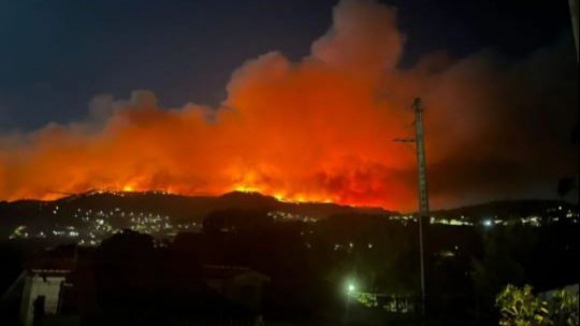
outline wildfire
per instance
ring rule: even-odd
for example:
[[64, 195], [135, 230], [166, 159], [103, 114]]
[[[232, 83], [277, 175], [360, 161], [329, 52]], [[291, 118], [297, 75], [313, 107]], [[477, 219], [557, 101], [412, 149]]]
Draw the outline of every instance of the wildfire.
[[374, 94], [384, 81], [379, 72], [397, 63], [403, 39], [394, 24], [394, 12], [374, 2], [345, 0], [335, 10], [333, 30], [313, 44], [311, 55], [298, 64], [292, 63], [280, 53], [270, 53], [249, 62], [236, 71], [227, 87], [229, 94], [222, 107], [215, 109], [189, 104], [180, 109], [159, 108], [154, 94], [144, 91], [133, 92], [130, 101], [113, 101], [109, 98], [96, 98], [91, 102], [92, 110], [111, 113], [104, 123], [89, 121], [68, 126], [50, 125], [36, 133], [23, 145], [0, 141], [0, 198], [8, 199], [29, 198], [45, 198], [50, 195], [46, 189], [55, 189], [64, 193], [78, 193], [93, 189], [112, 189], [125, 192], [144, 191], [169, 191], [187, 195], [208, 194], [219, 195], [230, 191], [259, 192], [284, 201], [303, 202], [331, 202], [354, 205], [401, 206], [411, 197], [408, 184], [396, 176], [414, 157], [406, 155], [389, 141], [404, 123], [390, 108], [404, 108], [414, 95], [398, 94], [399, 102], [377, 101]]
[[288, 194], [281, 192], [269, 192], [268, 190], [260, 189], [256, 187], [239, 185], [235, 187], [234, 191], [246, 193], [261, 193], [259, 194], [270, 196], [281, 202], [300, 203], [338, 203], [338, 201], [328, 197], [314, 195], [304, 194]]
[[24, 143], [14, 143], [0, 138], [0, 199], [41, 198], [54, 197], [49, 188], [64, 193], [79, 193], [94, 189], [129, 192], [158, 191], [189, 195], [220, 195], [231, 191], [258, 192], [284, 201], [301, 202], [328, 202], [364, 206], [400, 207], [408, 203], [414, 188], [398, 176], [413, 159], [412, 153], [406, 153], [390, 141], [396, 133], [405, 133], [403, 115], [391, 113], [407, 105], [416, 94], [398, 94], [395, 101], [377, 101], [374, 94], [385, 81], [378, 72], [396, 64], [404, 40], [394, 25], [394, 12], [374, 2], [345, 0], [335, 10], [333, 30], [313, 44], [312, 54], [299, 63], [292, 63], [280, 53], [270, 53], [248, 62], [235, 72], [227, 87], [228, 96], [221, 107], [213, 109], [192, 104], [178, 109], [159, 108], [154, 93], [136, 90], [128, 101], [114, 101], [109, 97], [97, 97], [91, 103], [91, 110], [110, 113], [105, 119], [64, 126], [53, 124], [30, 135]]
[[[416, 163], [414, 151], [392, 139], [412, 135], [410, 105], [416, 96], [421, 96], [426, 104], [427, 155], [432, 183], [430, 196], [440, 206], [453, 200], [449, 193], [468, 194], [465, 185], [480, 186], [481, 194], [491, 190], [484, 169], [498, 171], [513, 161], [531, 162], [526, 171], [534, 171], [538, 159], [517, 160], [531, 143], [511, 129], [508, 135], [500, 134], [496, 125], [509, 126], [505, 117], [519, 116], [510, 111], [519, 101], [505, 101], [506, 94], [516, 93], [526, 87], [526, 69], [517, 69], [501, 76], [501, 69], [488, 69], [491, 64], [479, 55], [454, 63], [439, 56], [429, 56], [420, 60], [415, 68], [399, 69], [405, 36], [397, 29], [396, 11], [372, 1], [341, 0], [335, 9], [331, 30], [312, 44], [310, 54], [294, 63], [279, 52], [271, 52], [246, 62], [234, 72], [227, 86], [227, 96], [218, 107], [211, 108], [190, 103], [178, 108], [160, 107], [151, 91], [134, 91], [129, 99], [117, 100], [107, 95], [97, 96], [90, 103], [90, 119], [68, 125], [50, 124], [35, 132], [0, 137], [0, 201], [27, 198], [53, 199], [58, 193], [80, 193], [95, 189], [130, 192], [154, 191], [187, 195], [221, 195], [232, 191], [257, 192], [290, 202], [328, 202], [358, 206], [375, 206], [400, 210], [414, 209], [416, 205]], [[498, 152], [497, 139], [516, 139], [508, 152]], [[532, 104], [534, 100], [528, 99], [520, 105]], [[514, 173], [519, 179], [525, 174]]]

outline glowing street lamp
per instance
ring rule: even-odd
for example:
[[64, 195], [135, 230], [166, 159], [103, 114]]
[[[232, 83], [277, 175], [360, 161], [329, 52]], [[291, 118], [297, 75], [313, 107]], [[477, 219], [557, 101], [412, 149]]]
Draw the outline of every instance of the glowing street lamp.
[[353, 294], [356, 290], [356, 286], [352, 283], [349, 283], [348, 286], [348, 290], [349, 294]]
[[356, 290], [357, 292], [357, 287], [355, 283], [351, 280], [348, 280], [345, 285], [346, 294], [345, 299], [344, 321], [344, 325], [348, 324], [349, 317], [349, 313], [351, 301], [355, 298]]
[[356, 294], [358, 290], [358, 287], [355, 281], [351, 279], [352, 280], [347, 280], [346, 284], [345, 285], [345, 290], [348, 297], [350, 297]]

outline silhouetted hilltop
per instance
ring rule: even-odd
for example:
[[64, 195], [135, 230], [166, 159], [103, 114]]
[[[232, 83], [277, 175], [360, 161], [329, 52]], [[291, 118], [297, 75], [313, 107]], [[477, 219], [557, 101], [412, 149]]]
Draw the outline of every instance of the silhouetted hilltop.
[[558, 214], [565, 214], [570, 211], [574, 212], [578, 212], [578, 205], [572, 204], [564, 201], [556, 200], [513, 200], [509, 201], [495, 201], [487, 203], [467, 206], [451, 209], [439, 210], [432, 213], [433, 216], [449, 218], [458, 218], [462, 216], [468, 217], [475, 221], [483, 219], [496, 217], [507, 220], [517, 218], [536, 216], [545, 217]]
[[119, 192], [92, 191], [61, 198], [53, 201], [25, 200], [10, 202], [0, 202], [0, 217], [3, 221], [1, 228], [2, 234], [22, 224], [30, 225], [57, 224], [75, 225], [75, 213], [80, 212], [92, 211], [92, 215], [100, 213], [118, 215], [114, 212], [136, 213], [144, 212], [169, 216], [174, 223], [188, 222], [201, 222], [211, 211], [233, 209], [275, 211], [290, 213], [318, 219], [338, 214], [352, 213], [385, 215], [394, 213], [378, 208], [359, 208], [329, 203], [300, 203], [282, 202], [272, 197], [263, 195], [259, 193], [231, 192], [220, 196], [187, 196], [158, 192]]
[[[4, 235], [20, 225], [75, 225], [78, 221], [78, 212], [90, 212], [93, 217], [102, 214], [110, 219], [125, 218], [142, 213], [157, 215], [168, 216], [173, 223], [200, 223], [210, 213], [217, 210], [229, 210], [234, 209], [289, 213], [294, 215], [319, 219], [341, 214], [362, 214], [386, 216], [399, 214], [382, 208], [362, 207], [353, 207], [329, 203], [302, 203], [282, 202], [275, 198], [258, 193], [232, 192], [219, 196], [187, 196], [158, 192], [117, 192], [91, 191], [86, 193], [78, 194], [52, 201], [24, 200], [9, 202], [0, 202], [0, 218], [3, 222], [0, 227], [0, 234]], [[564, 215], [569, 211], [578, 212], [578, 206], [563, 201], [549, 200], [517, 200], [515, 201], [499, 201], [431, 212], [433, 216], [448, 218], [457, 218], [463, 216], [473, 221], [489, 218], [511, 219], [532, 216]]]

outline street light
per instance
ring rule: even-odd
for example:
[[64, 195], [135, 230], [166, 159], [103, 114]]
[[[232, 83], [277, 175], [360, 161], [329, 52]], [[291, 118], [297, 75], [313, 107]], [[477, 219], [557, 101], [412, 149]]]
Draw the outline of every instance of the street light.
[[347, 280], [345, 287], [346, 292], [345, 303], [344, 318], [343, 323], [348, 326], [349, 320], [349, 315], [350, 305], [351, 301], [355, 298], [355, 296], [357, 289], [356, 283], [352, 280]]
[[352, 294], [356, 291], [356, 287], [354, 283], [349, 283], [347, 288], [348, 294]]
[[345, 286], [344, 290], [345, 289], [347, 296], [351, 296], [355, 294], [358, 290], [358, 287], [356, 281], [353, 279], [347, 279], [344, 286]]

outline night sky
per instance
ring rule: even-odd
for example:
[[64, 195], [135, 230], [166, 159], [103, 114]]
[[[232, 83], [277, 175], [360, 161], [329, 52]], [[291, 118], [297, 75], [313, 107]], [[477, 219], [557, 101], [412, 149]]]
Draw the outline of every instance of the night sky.
[[[293, 60], [308, 54], [311, 42], [325, 32], [331, 23], [331, 10], [337, 0], [297, 0], [275, 1], [262, 0], [162, 1], [149, 0], [55, 1], [5, 1], [0, 4], [0, 130], [29, 130], [41, 127], [51, 121], [65, 123], [85, 117], [88, 100], [96, 94], [105, 93], [125, 97], [134, 89], [154, 90], [163, 106], [180, 106], [189, 101], [205, 104], [216, 105], [225, 98], [225, 86], [233, 71], [247, 60], [272, 50], [279, 50]], [[394, 0], [383, 2], [399, 9], [399, 26], [408, 37], [401, 66], [413, 65], [420, 56], [436, 50], [445, 50], [457, 58], [488, 48], [494, 49], [508, 60], [520, 58], [561, 38], [565, 40], [571, 52], [573, 48], [567, 0], [545, 2], [510, 0], [461, 1], [457, 0]]]
[[89, 1], [30, 1], [3, 1], [0, 5], [0, 199], [45, 198], [50, 191], [77, 192], [97, 188], [136, 190], [160, 189], [187, 194], [217, 194], [233, 190], [259, 191], [291, 200], [313, 200], [408, 209], [415, 205], [415, 163], [412, 153], [391, 143], [392, 138], [405, 135], [410, 118], [403, 111], [414, 96], [421, 95], [432, 114], [427, 116], [429, 176], [434, 207], [445, 207], [496, 199], [555, 198], [558, 178], [577, 175], [578, 154], [569, 137], [578, 120], [577, 64], [567, 1], [351, 0], [335, 0]]

